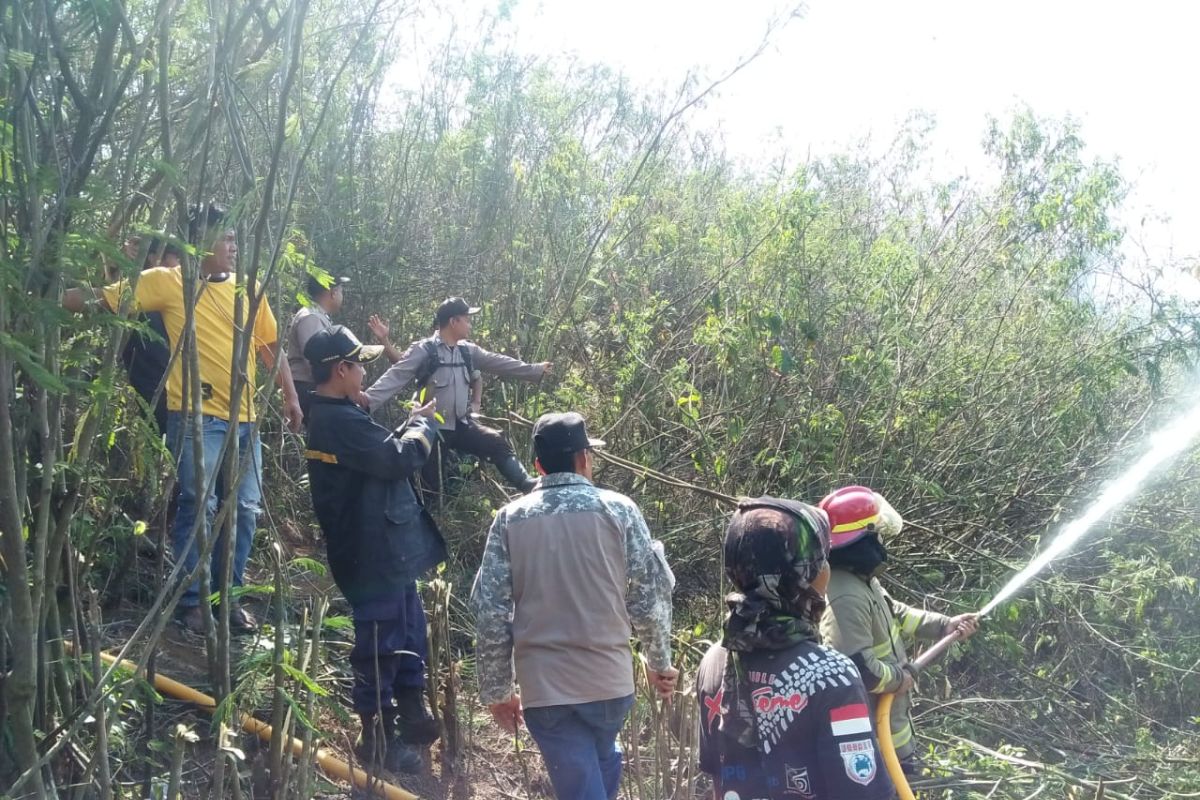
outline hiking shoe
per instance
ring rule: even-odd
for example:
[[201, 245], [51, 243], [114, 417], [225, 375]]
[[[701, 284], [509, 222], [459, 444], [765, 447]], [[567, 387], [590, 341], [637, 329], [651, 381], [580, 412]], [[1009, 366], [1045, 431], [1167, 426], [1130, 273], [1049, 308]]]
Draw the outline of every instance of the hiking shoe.
[[394, 693], [396, 705], [394, 726], [396, 739], [405, 744], [429, 746], [440, 738], [440, 729], [425, 701], [425, 690], [420, 687], [397, 687]]
[[177, 616], [177, 621], [186, 631], [200, 635], [204, 635], [205, 631], [205, 623], [204, 616], [208, 609], [206, 606], [195, 606], [183, 609]]
[[401, 742], [393, 735], [379, 731], [374, 724], [373, 716], [364, 715], [362, 729], [354, 747], [355, 756], [370, 771], [377, 771], [379, 767], [390, 772], [412, 774], [420, 772], [423, 766], [423, 760], [418, 749]]
[[423, 769], [423, 759], [420, 752], [417, 748], [404, 743], [392, 738], [388, 743], [384, 764], [385, 769], [394, 773], [417, 774]]
[[248, 611], [240, 605], [233, 605], [230, 609], [230, 631], [232, 635], [245, 635], [254, 634], [258, 628], [258, 622], [252, 613]]

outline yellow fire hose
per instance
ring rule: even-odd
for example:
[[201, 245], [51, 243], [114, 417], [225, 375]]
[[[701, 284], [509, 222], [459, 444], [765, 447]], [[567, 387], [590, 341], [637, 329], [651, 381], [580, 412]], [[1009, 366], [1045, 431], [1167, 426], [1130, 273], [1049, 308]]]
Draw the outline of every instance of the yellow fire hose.
[[[420, 800], [416, 796], [401, 788], [375, 777], [358, 768], [349, 765], [319, 747], [314, 754], [316, 762], [325, 773], [335, 779], [351, 782], [356, 788], [369, 790], [385, 800]], [[217, 709], [214, 699], [186, 685], [156, 673], [153, 686], [160, 692], [196, 705], [202, 710], [211, 714]], [[273, 733], [271, 726], [248, 714], [241, 714], [241, 730], [258, 735], [263, 741], [270, 741]], [[305, 755], [303, 741], [291, 737], [287, 747], [293, 755], [299, 758]], [[101, 651], [101, 660], [110, 665], [117, 662], [116, 658]], [[136, 664], [127, 660], [121, 662], [121, 667], [132, 672], [137, 670]], [[65, 643], [70, 650], [71, 643]]]
[[908, 783], [895, 749], [890, 726], [890, 714], [895, 694], [885, 694], [879, 697], [876, 713], [876, 729], [886, 769], [893, 782], [899, 800], [915, 800], [915, 796]]
[[[876, 712], [876, 730], [886, 769], [893, 782], [899, 800], [915, 800], [915, 796], [907, 780], [894, 746], [891, 728], [890, 713], [896, 694], [884, 694], [879, 697]], [[947, 649], [961, 638], [961, 634], [956, 630], [932, 646], [910, 664], [914, 672], [919, 673], [942, 655]]]

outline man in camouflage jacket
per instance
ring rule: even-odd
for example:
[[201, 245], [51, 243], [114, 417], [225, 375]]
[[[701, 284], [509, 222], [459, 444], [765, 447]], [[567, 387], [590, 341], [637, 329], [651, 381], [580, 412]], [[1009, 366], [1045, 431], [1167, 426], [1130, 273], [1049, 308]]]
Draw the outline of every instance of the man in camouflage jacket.
[[540, 747], [557, 797], [573, 800], [602, 800], [616, 796], [623, 761], [615, 739], [634, 700], [634, 670], [629, 638], [635, 632], [643, 644], [650, 680], [663, 698], [672, 695], [678, 672], [670, 665], [671, 597], [674, 581], [659, 542], [652, 540], [641, 512], [628, 497], [592, 485], [592, 449], [604, 443], [587, 437], [583, 418], [577, 413], [546, 414], [535, 423], [533, 439], [540, 479], [532, 493], [513, 501], [496, 513], [470, 599], [476, 622], [476, 657], [481, 699], [501, 727], [513, 733], [523, 720]]

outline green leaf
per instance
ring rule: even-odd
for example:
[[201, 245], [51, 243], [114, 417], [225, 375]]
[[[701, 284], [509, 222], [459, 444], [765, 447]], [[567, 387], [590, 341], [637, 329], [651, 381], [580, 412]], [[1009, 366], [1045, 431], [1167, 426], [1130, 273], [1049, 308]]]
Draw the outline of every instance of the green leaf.
[[300, 724], [305, 728], [312, 731], [317, 732], [318, 728], [307, 715], [296, 699], [286, 692], [283, 695], [285, 701], [292, 710]]
[[318, 696], [326, 696], [330, 693], [304, 672], [291, 665], [286, 664], [282, 664], [281, 667], [284, 673]]
[[296, 557], [291, 562], [292, 565], [323, 577], [327, 575], [328, 571], [327, 567], [321, 562], [315, 559], [307, 557]]
[[28, 376], [46, 390], [55, 393], [65, 393], [67, 389], [66, 385], [57, 377], [45, 369], [40, 362], [40, 357], [26, 345], [15, 337], [5, 332], [0, 332], [0, 349], [8, 352], [10, 356], [14, 358]]
[[[229, 593], [231, 598], [236, 600], [244, 596], [269, 595], [273, 594], [275, 590], [272, 585], [265, 584], [263, 585], [247, 585], [236, 587], [231, 587]], [[220, 590], [211, 593], [208, 598], [210, 602], [217, 603], [220, 599]]]
[[7, 62], [15, 68], [27, 70], [33, 66], [35, 60], [33, 54], [22, 50], [9, 50], [7, 57]]

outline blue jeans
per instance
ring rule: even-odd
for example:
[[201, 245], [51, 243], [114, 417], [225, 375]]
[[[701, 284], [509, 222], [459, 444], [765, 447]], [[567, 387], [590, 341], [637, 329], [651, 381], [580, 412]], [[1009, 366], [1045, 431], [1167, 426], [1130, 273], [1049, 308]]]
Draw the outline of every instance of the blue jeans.
[[609, 800], [617, 795], [622, 769], [622, 755], [616, 739], [635, 700], [632, 694], [621, 698], [578, 704], [529, 708], [524, 710], [525, 724], [541, 750], [556, 795], [559, 800]]
[[[186, 547], [200, 506], [196, 491], [191, 428], [184, 425], [184, 414], [173, 411], [168, 414], [167, 429], [167, 442], [177, 466], [178, 504], [172, 531], [173, 552], [177, 561], [183, 561], [185, 572], [190, 573], [197, 566], [202, 538], [207, 539], [218, 507], [218, 501], [226, 496], [228, 479], [222, 477], [204, 502], [205, 524], [190, 547]], [[233, 552], [232, 586], [242, 586], [244, 574], [254, 538], [257, 517], [261, 510], [262, 457], [259, 438], [251, 423], [238, 423], [239, 460], [249, 449], [252, 460], [237, 489], [236, 535]], [[202, 419], [203, 482], [206, 487], [213, 473], [221, 468], [219, 457], [222, 444], [231, 423], [225, 419], [204, 415]], [[222, 573], [225, 542], [219, 539], [211, 551], [210, 585], [214, 590], [219, 586]], [[180, 608], [190, 608], [200, 605], [200, 583], [198, 579], [187, 587], [180, 601]]]

